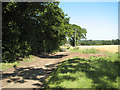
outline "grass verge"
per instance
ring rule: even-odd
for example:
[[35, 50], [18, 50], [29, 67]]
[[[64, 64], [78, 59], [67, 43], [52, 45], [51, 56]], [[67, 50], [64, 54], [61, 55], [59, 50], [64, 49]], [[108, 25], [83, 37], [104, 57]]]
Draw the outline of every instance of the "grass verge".
[[[118, 60], [118, 57], [115, 56], [118, 54], [112, 54], [108, 53], [110, 56], [108, 58], [102, 57], [92, 57], [88, 59], [85, 59], [77, 57], [75, 58], [66, 60], [60, 63], [57, 69], [53, 72], [51, 74], [46, 80], [46, 82], [45, 84], [48, 89], [48, 87], [51, 88], [116, 88], [117, 90], [118, 86], [118, 82], [120, 79], [120, 72], [118, 72], [119, 69], [117, 68], [120, 68], [120, 65], [117, 65], [119, 64], [115, 62]], [[114, 58], [115, 57], [117, 58]]]
[[93, 48], [89, 49], [81, 49], [77, 48], [79, 49], [73, 48], [75, 49], [70, 49], [70, 52], [74, 52], [87, 53], [101, 53], [99, 51]]
[[26, 62], [30, 62], [34, 60], [31, 54], [29, 57], [30, 58], [25, 58], [19, 61], [17, 61], [13, 63], [0, 63], [1, 69], [1, 71], [3, 71], [13, 67], [13, 66], [17, 66], [21, 65], [21, 61]]

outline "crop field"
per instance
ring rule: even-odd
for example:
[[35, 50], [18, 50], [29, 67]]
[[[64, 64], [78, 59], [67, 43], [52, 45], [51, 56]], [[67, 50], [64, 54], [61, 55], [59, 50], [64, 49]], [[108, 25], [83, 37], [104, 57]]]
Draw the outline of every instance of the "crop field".
[[115, 52], [120, 52], [120, 45], [102, 45], [98, 46], [78, 46], [80, 50], [81, 49], [92, 48], [94, 48], [100, 51], [108, 52], [117, 53]]

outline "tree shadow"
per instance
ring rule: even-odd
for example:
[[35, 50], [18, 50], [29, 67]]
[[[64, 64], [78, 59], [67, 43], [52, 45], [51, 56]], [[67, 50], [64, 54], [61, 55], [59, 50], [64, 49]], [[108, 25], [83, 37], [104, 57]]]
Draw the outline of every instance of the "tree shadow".
[[[44, 87], [45, 77], [46, 79], [47, 75], [51, 73], [54, 69], [52, 68], [47, 69], [39, 68], [27, 67], [25, 68], [20, 68], [14, 69], [16, 70], [12, 73], [3, 73], [2, 75], [2, 79], [8, 78], [6, 79], [8, 79], [7, 82], [10, 83], [14, 82], [15, 83], [22, 83], [20, 84], [27, 82], [27, 80], [32, 80], [40, 82], [40, 83], [36, 83], [32, 85], [37, 86], [41, 88], [42, 87]], [[43, 84], [40, 84], [41, 82]]]
[[39, 55], [40, 58], [61, 58], [69, 55], [60, 54], [62, 55], [52, 55], [46, 54], [48, 55]]
[[[45, 87], [44, 83], [45, 81], [45, 80], [50, 73], [54, 70], [55, 70], [56, 66], [58, 63], [54, 63], [56, 64], [45, 65], [46, 68], [44, 69], [45, 68], [40, 68], [36, 67], [38, 68], [30, 67], [19, 67], [21, 68], [14, 66], [14, 70], [15, 69], [12, 73], [3, 73], [2, 75], [2, 79], [8, 79], [7, 82], [8, 83], [12, 83], [12, 82], [16, 83], [20, 83], [22, 84], [27, 82], [27, 80], [33, 80], [41, 83], [34, 83], [33, 85], [42, 88], [40, 87]], [[69, 55], [65, 54], [67, 55], [63, 54], [57, 55], [52, 54], [54, 55], [46, 54], [48, 55], [38, 55], [38, 57], [43, 58], [52, 58], [56, 59], [57, 58], [61, 58]], [[23, 61], [22, 59], [19, 61]]]
[[[75, 59], [71, 59], [61, 62], [58, 68], [53, 72], [52, 76], [49, 81], [46, 86], [52, 82], [54, 85], [54, 81], [56, 84], [56, 82], [60, 83], [63, 82], [64, 78], [63, 79], [59, 77], [58, 73], [59, 74], [65, 74], [66, 76], [66, 73], [70, 73], [72, 74], [78, 72], [82, 72], [86, 74], [84, 75], [90, 79], [92, 79], [93, 86], [91, 87], [96, 88], [115, 88], [114, 84], [113, 86], [112, 83], [116, 83], [116, 80], [119, 76], [120, 78], [120, 73], [118, 68], [120, 68], [119, 64], [116, 64], [115, 62], [104, 60], [99, 59], [95, 60], [87, 60], [79, 58], [73, 58]], [[77, 79], [75, 78], [73, 79], [71, 80], [73, 80]], [[68, 80], [70, 80], [69, 77]], [[109, 82], [106, 81], [108, 80]]]
[[[23, 84], [24, 83], [28, 81], [26, 80], [32, 80], [40, 82], [41, 83], [34, 83], [33, 86], [38, 86], [36, 87], [42, 88], [47, 87], [48, 84], [52, 81], [54, 83], [58, 84], [64, 81], [65, 80], [70, 80], [71, 82], [75, 80], [76, 80], [76, 78], [69, 75], [65, 75], [60, 77], [59, 76], [57, 72], [59, 68], [59, 73], [64, 74], [69, 73], [73, 74], [77, 72], [81, 72], [85, 73], [85, 74], [88, 78], [92, 79], [93, 83], [94, 83], [92, 87], [95, 88], [113, 88], [115, 87], [111, 85], [113, 84], [110, 84], [102, 79], [101, 78], [107, 77], [107, 79], [111, 82], [116, 82], [116, 78], [119, 76], [120, 78], [120, 72], [118, 72], [118, 68], [120, 68], [119, 64], [115, 62], [108, 61], [99, 59], [95, 60], [91, 60], [79, 58], [73, 58], [75, 59], [71, 59], [60, 62], [53, 64], [45, 65], [46, 69], [42, 68], [27, 67], [25, 68], [16, 68], [14, 72], [12, 73], [3, 73], [2, 76], [3, 80], [4, 78], [8, 78], [7, 82], [10, 83], [14, 82], [15, 83], [19, 83]], [[51, 74], [52, 74], [52, 76], [48, 82], [46, 83], [45, 79], [50, 75]], [[62, 88], [64, 87], [58, 86], [55, 87]], [[51, 73], [52, 71], [54, 73]]]
[[[11, 82], [18, 83], [22, 84], [27, 82], [27, 80], [32, 80], [37, 81], [37, 82], [31, 85], [36, 86], [39, 88], [45, 88], [46, 84], [45, 85], [45, 80], [51, 73], [52, 72], [57, 69], [54, 69], [58, 67], [57, 66], [60, 62], [57, 63], [53, 64], [45, 65], [46, 68], [45, 69], [43, 68], [37, 68], [31, 67], [27, 67], [23, 68], [25, 67], [19, 67], [21, 68], [17, 67], [18, 68], [14, 67], [15, 69], [15, 71], [11, 73], [3, 73], [2, 75], [2, 79], [7, 79], [7, 83], [13, 83]], [[66, 80], [70, 79], [71, 80], [75, 80], [75, 78], [69, 76], [65, 76], [61, 78], [61, 79], [65, 78]], [[39, 83], [37, 83], [38, 81]]]

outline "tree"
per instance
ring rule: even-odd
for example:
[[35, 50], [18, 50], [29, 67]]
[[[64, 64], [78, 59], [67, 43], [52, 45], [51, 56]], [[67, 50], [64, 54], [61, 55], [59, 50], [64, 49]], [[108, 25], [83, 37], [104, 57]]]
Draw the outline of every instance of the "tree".
[[[71, 25], [69, 26], [71, 26], [71, 30], [69, 31], [68, 36], [70, 40], [70, 44], [73, 46], [75, 46], [75, 41], [76, 41], [76, 43], [77, 45], [80, 40], [81, 39], [85, 38], [87, 32], [85, 28], [81, 28], [80, 26], [73, 24]], [[76, 35], [76, 36], [75, 37], [75, 35]], [[76, 39], [76, 40], [75, 40], [75, 39]]]
[[2, 29], [3, 33], [2, 34], [3, 39], [2, 48], [3, 54], [2, 52], [3, 60], [4, 61], [14, 61], [19, 57], [25, 57], [31, 54], [37, 55], [44, 52], [51, 52], [54, 50], [58, 49], [61, 44], [63, 43], [66, 38], [66, 34], [68, 31], [69, 27], [69, 20], [64, 13], [61, 8], [58, 7], [59, 3], [60, 2], [4, 2], [2, 6], [2, 12], [3, 16]]

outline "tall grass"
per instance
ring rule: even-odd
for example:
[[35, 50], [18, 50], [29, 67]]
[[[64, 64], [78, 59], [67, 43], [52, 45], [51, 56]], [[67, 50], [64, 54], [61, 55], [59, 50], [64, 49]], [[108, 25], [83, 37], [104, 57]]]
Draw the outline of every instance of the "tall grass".
[[99, 51], [93, 48], [89, 49], [81, 49], [77, 48], [79, 49], [70, 49], [70, 52], [74, 52], [87, 53], [101, 53]]

